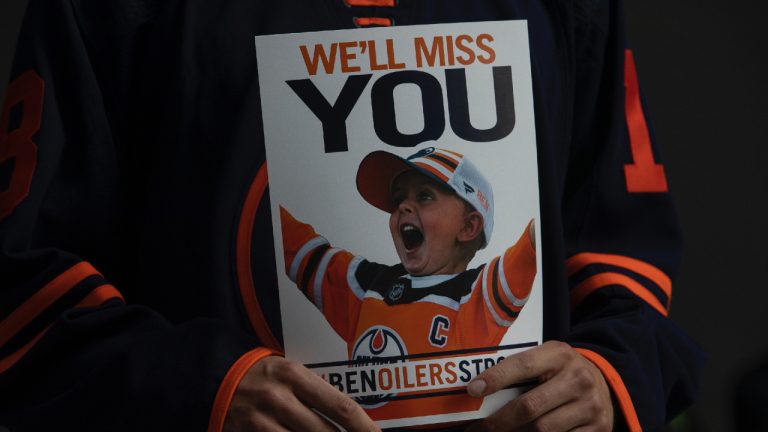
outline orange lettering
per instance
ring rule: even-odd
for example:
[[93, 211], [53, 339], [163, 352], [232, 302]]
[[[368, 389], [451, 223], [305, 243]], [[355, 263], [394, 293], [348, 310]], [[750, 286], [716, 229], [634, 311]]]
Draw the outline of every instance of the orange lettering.
[[448, 64], [452, 66], [455, 64], [454, 48], [453, 43], [453, 37], [451, 36], [447, 36], [446, 39], [446, 46], [448, 53]]
[[441, 385], [443, 384], [443, 380], [441, 375], [442, 373], [442, 368], [440, 364], [430, 364], [430, 381], [432, 385], [440, 384]]
[[403, 388], [414, 388], [416, 384], [414, 384], [409, 381], [409, 377], [408, 370], [407, 368], [402, 368], [403, 376]]
[[439, 65], [444, 67], [444, 57], [443, 40], [441, 36], [438, 37], [434, 38], [432, 42], [431, 51], [427, 46], [426, 42], [423, 37], [418, 37], [414, 39], [416, 54], [417, 67], [422, 67], [425, 59], [428, 66], [434, 68], [437, 57], [439, 56]]
[[479, 61], [484, 64], [490, 64], [494, 62], [496, 57], [495, 51], [488, 45], [484, 43], [486, 41], [491, 42], [494, 40], [492, 36], [488, 34], [482, 34], [477, 37], [476, 42], [479, 48], [488, 54], [487, 58], [481, 55], [476, 56]]
[[427, 376], [426, 373], [426, 365], [422, 364], [418, 365], [417, 364], [415, 368], [416, 376], [416, 385], [420, 387], [426, 386], [430, 383], [429, 382], [425, 380]]
[[369, 51], [369, 56], [370, 66], [371, 70], [386, 70], [387, 66], [383, 64], [378, 64], [376, 56], [376, 49], [375, 40], [368, 40], [367, 43]]
[[405, 68], [405, 63], [396, 63], [394, 55], [394, 48], [392, 39], [388, 39], [386, 40], [388, 59], [388, 65], [389, 69], [401, 69]]
[[344, 73], [358, 72], [362, 69], [358, 66], [350, 66], [348, 61], [356, 59], [356, 54], [348, 52], [349, 49], [357, 46], [357, 42], [341, 42], [340, 45], [341, 54], [340, 57], [341, 67], [341, 71]]
[[[378, 375], [378, 379], [379, 387], [383, 390], [390, 390], [392, 387], [392, 373], [390, 369], [380, 369]], [[385, 374], [386, 376], [386, 382], [385, 379]]]
[[468, 35], [464, 34], [457, 37], [456, 40], [456, 46], [458, 50], [466, 54], [468, 57], [464, 57], [461, 55], [457, 56], [457, 60], [460, 64], [464, 65], [468, 65], [472, 64], [475, 60], [475, 53], [471, 48], [466, 45], [466, 43], [471, 43], [474, 39]]
[[322, 62], [326, 74], [333, 74], [337, 49], [337, 43], [332, 43], [331, 48], [330, 55], [327, 55], [322, 44], [315, 44], [311, 61], [306, 46], [302, 45], [300, 46], [300, 50], [307, 69], [310, 75], [316, 75], [319, 64], [319, 62]]
[[445, 379], [448, 384], [453, 384], [457, 382], [458, 378], [455, 370], [456, 366], [457, 365], [453, 362], [447, 362], [445, 365], [445, 372], [449, 377]]

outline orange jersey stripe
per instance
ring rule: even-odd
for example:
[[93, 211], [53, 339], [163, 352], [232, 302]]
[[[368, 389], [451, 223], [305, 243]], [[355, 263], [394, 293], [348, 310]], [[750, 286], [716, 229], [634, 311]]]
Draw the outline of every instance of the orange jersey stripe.
[[86, 262], [80, 262], [59, 275], [34, 294], [22, 304], [0, 323], [0, 346], [5, 344], [28, 324], [80, 282], [90, 276], [99, 274], [93, 266]]
[[587, 296], [598, 289], [612, 285], [619, 285], [624, 287], [643, 300], [663, 315], [667, 317], [668, 313], [665, 307], [661, 304], [656, 296], [635, 280], [625, 275], [618, 273], [600, 273], [588, 278], [577, 285], [571, 292], [571, 307], [574, 308], [580, 304]]
[[348, 6], [368, 6], [389, 7], [395, 7], [395, 0], [345, 0], [345, 4]]
[[98, 287], [93, 290], [82, 300], [75, 305], [75, 308], [99, 306], [107, 301], [118, 297], [120, 300], [125, 301], [122, 295], [114, 286], [107, 284]]
[[356, 26], [360, 27], [377, 26], [391, 26], [393, 21], [389, 18], [373, 17], [354, 17], [353, 20]]
[[579, 348], [574, 349], [600, 369], [603, 375], [610, 386], [617, 400], [629, 428], [630, 432], [641, 432], [642, 428], [636, 413], [632, 400], [626, 387], [618, 373], [608, 361], [598, 354], [590, 350]]
[[251, 266], [251, 246], [254, 220], [268, 184], [267, 167], [265, 162], [259, 169], [248, 192], [241, 215], [238, 227], [236, 250], [236, 266], [238, 283], [245, 310], [252, 327], [261, 342], [270, 347], [279, 348], [279, 344], [271, 331], [261, 310], [256, 293], [256, 288], [254, 284]]
[[246, 353], [237, 360], [227, 373], [220, 385], [214, 400], [209, 421], [208, 432], [219, 432], [223, 430], [226, 414], [237, 387], [248, 370], [259, 361], [268, 356], [273, 355], [282, 355], [280, 352], [266, 348], [260, 347]]
[[577, 254], [569, 258], [566, 262], [567, 273], [569, 277], [573, 275], [585, 267], [592, 264], [606, 264], [627, 269], [645, 277], [652, 281], [661, 288], [667, 297], [667, 308], [669, 308], [672, 294], [672, 281], [663, 271], [648, 263], [629, 257], [619, 255], [592, 253], [586, 252]]
[[[75, 308], [82, 307], [88, 307], [97, 306], [113, 298], [123, 298], [119, 291], [111, 285], [102, 285], [96, 288], [75, 306]], [[44, 335], [51, 326], [48, 326], [18, 350], [11, 354], [0, 360], [0, 373], [3, 373], [20, 360]]]

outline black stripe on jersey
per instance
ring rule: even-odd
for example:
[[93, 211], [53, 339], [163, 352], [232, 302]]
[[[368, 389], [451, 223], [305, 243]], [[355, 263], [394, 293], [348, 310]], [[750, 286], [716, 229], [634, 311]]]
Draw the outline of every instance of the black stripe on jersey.
[[309, 282], [317, 269], [319, 263], [326, 251], [330, 249], [330, 244], [324, 244], [319, 246], [313, 250], [305, 268], [301, 278], [297, 282], [297, 284], [305, 296], [309, 297], [308, 292]]
[[6, 357], [21, 348], [50, 325], [61, 319], [61, 315], [72, 309], [75, 305], [81, 301], [96, 288], [107, 283], [103, 276], [95, 274], [85, 278], [76, 284], [52, 304], [43, 310], [5, 344], [0, 349], [0, 358]]
[[434, 358], [444, 358], [459, 355], [463, 355], [485, 353], [496, 353], [499, 351], [534, 347], [540, 344], [535, 341], [485, 347], [478, 347], [453, 350], [426, 352], [396, 356], [387, 356], [377, 357], [373, 359], [369, 358], [363, 358], [352, 360], [335, 361], [331, 362], [313, 363], [304, 364], [304, 366], [310, 369], [343, 366], [364, 366], [368, 365], [374, 360], [379, 364], [390, 364], [407, 360]]
[[501, 263], [500, 259], [495, 262], [493, 270], [492, 292], [493, 292], [494, 299], [501, 310], [509, 317], [513, 318], [517, 318], [520, 312], [515, 312], [508, 308], [504, 302], [503, 302], [499, 293], [499, 288], [498, 284], [499, 278], [499, 266]]
[[457, 169], [457, 164], [454, 162], [446, 158], [439, 155], [437, 155], [433, 153], [425, 157], [427, 158], [436, 160], [441, 162], [447, 165], [453, 170]]
[[[412, 303], [430, 295], [436, 295], [449, 298], [459, 303], [464, 296], [471, 292], [473, 283], [483, 267], [465, 271], [453, 278], [430, 287], [420, 288], [411, 288], [411, 281], [404, 277], [407, 273], [401, 263], [392, 267], [377, 268], [378, 272], [369, 279], [364, 286], [361, 280], [361, 285], [365, 291], [374, 291], [380, 294], [388, 305]], [[401, 295], [394, 297], [390, 295], [394, 285], [402, 283], [407, 287]], [[358, 269], [358, 277], [360, 272]]]
[[669, 299], [661, 287], [652, 280], [640, 273], [636, 273], [629, 269], [621, 267], [609, 265], [610, 264], [595, 263], [587, 266], [569, 277], [569, 289], [573, 289], [586, 279], [600, 273], [610, 272], [622, 274], [634, 280], [639, 283], [656, 297], [662, 305], [667, 306]]

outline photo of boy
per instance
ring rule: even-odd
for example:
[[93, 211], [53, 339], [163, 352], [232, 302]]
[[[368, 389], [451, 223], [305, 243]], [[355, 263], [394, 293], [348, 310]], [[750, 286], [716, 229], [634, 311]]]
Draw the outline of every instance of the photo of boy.
[[[400, 263], [395, 265], [374, 263], [347, 251], [333, 247], [309, 225], [297, 220], [285, 208], [279, 207], [286, 274], [323, 315], [332, 328], [347, 343], [349, 360], [354, 360], [497, 346], [526, 303], [537, 271], [534, 221], [530, 221], [517, 241], [499, 256], [476, 268], [467, 268], [476, 251], [487, 246], [491, 238], [494, 220], [494, 200], [491, 186], [482, 173], [466, 156], [453, 151], [428, 147], [405, 159], [386, 151], [374, 151], [365, 156], [358, 167], [356, 182], [359, 193], [371, 205], [390, 214], [389, 228]], [[408, 416], [403, 409], [422, 415], [473, 409], [468, 407], [476, 402], [457, 398], [453, 410], [437, 404], [409, 404], [399, 408], [396, 417]], [[379, 402], [369, 414], [374, 418], [388, 418], [392, 405]]]

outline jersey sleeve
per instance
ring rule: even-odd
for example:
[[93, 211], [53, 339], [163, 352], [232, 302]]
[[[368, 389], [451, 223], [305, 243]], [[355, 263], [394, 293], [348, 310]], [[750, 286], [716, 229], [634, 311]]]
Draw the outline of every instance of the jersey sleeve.
[[134, 302], [136, 286], [111, 282], [121, 263], [121, 189], [117, 156], [105, 93], [92, 62], [91, 51], [77, 6], [80, 2], [31, 0], [26, 14], [0, 122], [0, 424], [9, 430], [203, 430], [213, 414], [221, 417], [227, 405], [212, 408], [217, 395], [226, 400], [224, 392], [233, 391], [232, 384], [222, 387], [231, 366], [248, 352], [254, 361], [267, 352], [259, 349], [253, 336], [211, 318], [173, 323], [157, 310]]
[[369, 267], [373, 264], [344, 250], [331, 247], [327, 239], [317, 234], [311, 226], [297, 220], [285, 209], [281, 207], [280, 213], [286, 273], [304, 295], [321, 312], [337, 334], [349, 343], [353, 338], [361, 306], [365, 293], [365, 289], [358, 280], [357, 274], [361, 268]]
[[465, 346], [493, 346], [498, 345], [509, 327], [513, 325], [528, 300], [537, 271], [536, 252], [530, 234], [533, 221], [531, 221], [515, 244], [506, 249], [502, 255], [494, 258], [481, 269], [466, 300], [460, 300], [459, 322], [473, 322], [473, 326], [461, 326], [461, 337]]
[[703, 359], [699, 347], [668, 317], [672, 290], [671, 281], [679, 263], [681, 248], [679, 227], [657, 141], [653, 136], [639, 89], [633, 53], [627, 49], [621, 1], [576, 2], [575, 93], [573, 139], [563, 203], [563, 216], [567, 253], [566, 268], [570, 285], [571, 331], [567, 341], [600, 368], [611, 387], [619, 407], [617, 414], [621, 425], [631, 430], [658, 430], [694, 400]]

